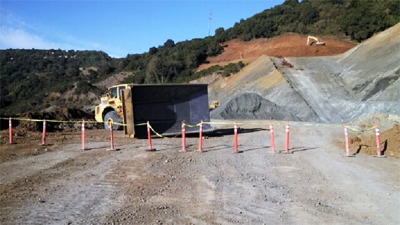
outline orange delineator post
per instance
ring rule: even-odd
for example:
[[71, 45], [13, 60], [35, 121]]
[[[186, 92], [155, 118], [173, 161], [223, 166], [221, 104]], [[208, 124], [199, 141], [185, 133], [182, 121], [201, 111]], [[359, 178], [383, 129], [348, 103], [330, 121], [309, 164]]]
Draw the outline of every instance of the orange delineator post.
[[234, 152], [237, 153], [238, 151], [238, 135], [237, 131], [238, 132], [237, 130], [238, 126], [237, 128], [237, 123], [235, 120], [234, 127]]
[[380, 157], [381, 157], [380, 142], [380, 136], [379, 127], [377, 123], [375, 126], [376, 137], [377, 151], [377, 156]]
[[152, 148], [151, 135], [150, 130], [149, 121], [147, 121], [147, 128], [148, 138], [148, 142], [149, 150], [153, 149]]
[[270, 125], [270, 131], [271, 143], [271, 147], [272, 153], [276, 153], [275, 147], [274, 134], [273, 124], [271, 120]]
[[43, 121], [43, 126], [42, 141], [42, 145], [46, 145], [45, 141], [46, 139], [46, 120]]
[[150, 128], [150, 124], [148, 120], [147, 122], [147, 128], [148, 140], [148, 144], [149, 148], [145, 151], [154, 151], [157, 149], [153, 149], [152, 146], [151, 135]]
[[344, 126], [345, 142], [346, 152], [346, 156], [350, 156], [349, 144], [348, 133], [348, 129], [346, 123]]
[[108, 150], [114, 150], [114, 145], [113, 132], [113, 128], [112, 130], [113, 126], [113, 121], [110, 121], [110, 140], [111, 148]]
[[[110, 142], [111, 148], [109, 149], [105, 149], [108, 151], [116, 151], [119, 149], [115, 149], [114, 146], [113, 130], [112, 127], [113, 129], [113, 122], [114, 121], [110, 120], [109, 119], [108, 124], [110, 131]], [[84, 125], [83, 126], [84, 128]]]
[[83, 118], [82, 123], [82, 149], [85, 150], [85, 141], [86, 143], [85, 138], [85, 121]]
[[13, 134], [12, 121], [11, 117], [9, 117], [9, 144], [13, 144]]
[[202, 152], [203, 144], [202, 146], [202, 141], [203, 133], [202, 135], [203, 131], [203, 120], [201, 120], [199, 128], [199, 151]]
[[185, 130], [185, 124], [183, 120], [182, 123], [182, 152], [186, 152], [186, 145]]
[[285, 132], [285, 153], [289, 153], [289, 122], [286, 123]]

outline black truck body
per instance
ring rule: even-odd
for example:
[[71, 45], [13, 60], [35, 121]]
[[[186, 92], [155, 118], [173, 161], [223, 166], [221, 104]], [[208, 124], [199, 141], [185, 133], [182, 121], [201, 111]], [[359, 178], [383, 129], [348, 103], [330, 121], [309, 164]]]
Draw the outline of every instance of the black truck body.
[[[165, 136], [171, 136], [179, 134], [181, 131], [182, 120], [187, 124], [193, 125], [198, 124], [202, 120], [205, 122], [210, 122], [207, 84], [164, 84], [160, 85], [152, 84], [146, 85], [130, 85], [130, 89], [123, 90], [123, 108], [125, 128], [125, 133], [131, 136], [140, 138], [147, 137], [147, 127], [142, 125], [148, 121], [156, 132]], [[199, 127], [190, 127], [186, 126], [186, 133], [195, 133], [199, 132]], [[203, 131], [206, 132], [213, 130], [209, 124], [203, 124]]]

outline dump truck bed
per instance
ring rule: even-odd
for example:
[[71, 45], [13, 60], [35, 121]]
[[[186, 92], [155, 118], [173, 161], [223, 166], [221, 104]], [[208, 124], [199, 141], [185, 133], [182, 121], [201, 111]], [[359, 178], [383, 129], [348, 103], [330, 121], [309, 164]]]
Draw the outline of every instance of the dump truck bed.
[[[201, 122], [199, 121], [209, 122], [210, 118], [208, 104], [208, 84], [169, 84], [153, 85], [130, 85], [130, 89], [124, 90], [123, 99], [124, 123], [128, 125], [125, 128], [125, 133], [132, 136], [139, 137], [147, 137], [147, 130], [146, 126], [140, 125], [149, 121], [151, 125], [156, 132], [165, 136], [178, 135], [181, 131], [181, 124], [183, 120], [187, 124], [195, 125]], [[195, 133], [199, 131], [199, 127], [186, 127], [186, 133]], [[203, 124], [203, 132], [211, 131], [212, 127], [208, 124]]]

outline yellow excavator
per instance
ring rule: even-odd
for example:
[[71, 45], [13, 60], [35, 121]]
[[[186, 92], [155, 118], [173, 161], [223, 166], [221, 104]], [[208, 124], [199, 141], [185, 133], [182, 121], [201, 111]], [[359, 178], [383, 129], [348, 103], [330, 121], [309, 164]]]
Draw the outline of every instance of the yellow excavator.
[[[310, 46], [314, 43], [318, 45], [325, 45], [325, 44], [324, 42], [320, 42], [316, 37], [312, 36], [308, 36], [307, 41], [307, 45]], [[311, 41], [309, 40], [312, 39]], [[315, 41], [312, 41], [313, 40]]]
[[219, 101], [212, 101], [211, 105], [210, 103], [210, 109], [209, 107], [210, 111], [220, 106], [220, 105]]

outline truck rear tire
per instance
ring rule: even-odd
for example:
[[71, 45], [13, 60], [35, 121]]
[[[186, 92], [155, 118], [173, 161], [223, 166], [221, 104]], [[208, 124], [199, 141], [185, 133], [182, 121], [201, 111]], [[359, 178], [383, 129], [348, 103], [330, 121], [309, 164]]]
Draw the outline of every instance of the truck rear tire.
[[115, 130], [119, 130], [123, 128], [121, 127], [123, 126], [114, 124], [115, 123], [122, 123], [122, 118], [118, 115], [116, 111], [109, 111], [105, 116], [103, 122], [104, 120], [104, 126], [106, 130], [110, 130], [108, 123], [109, 120], [112, 120], [113, 124], [112, 129]]

